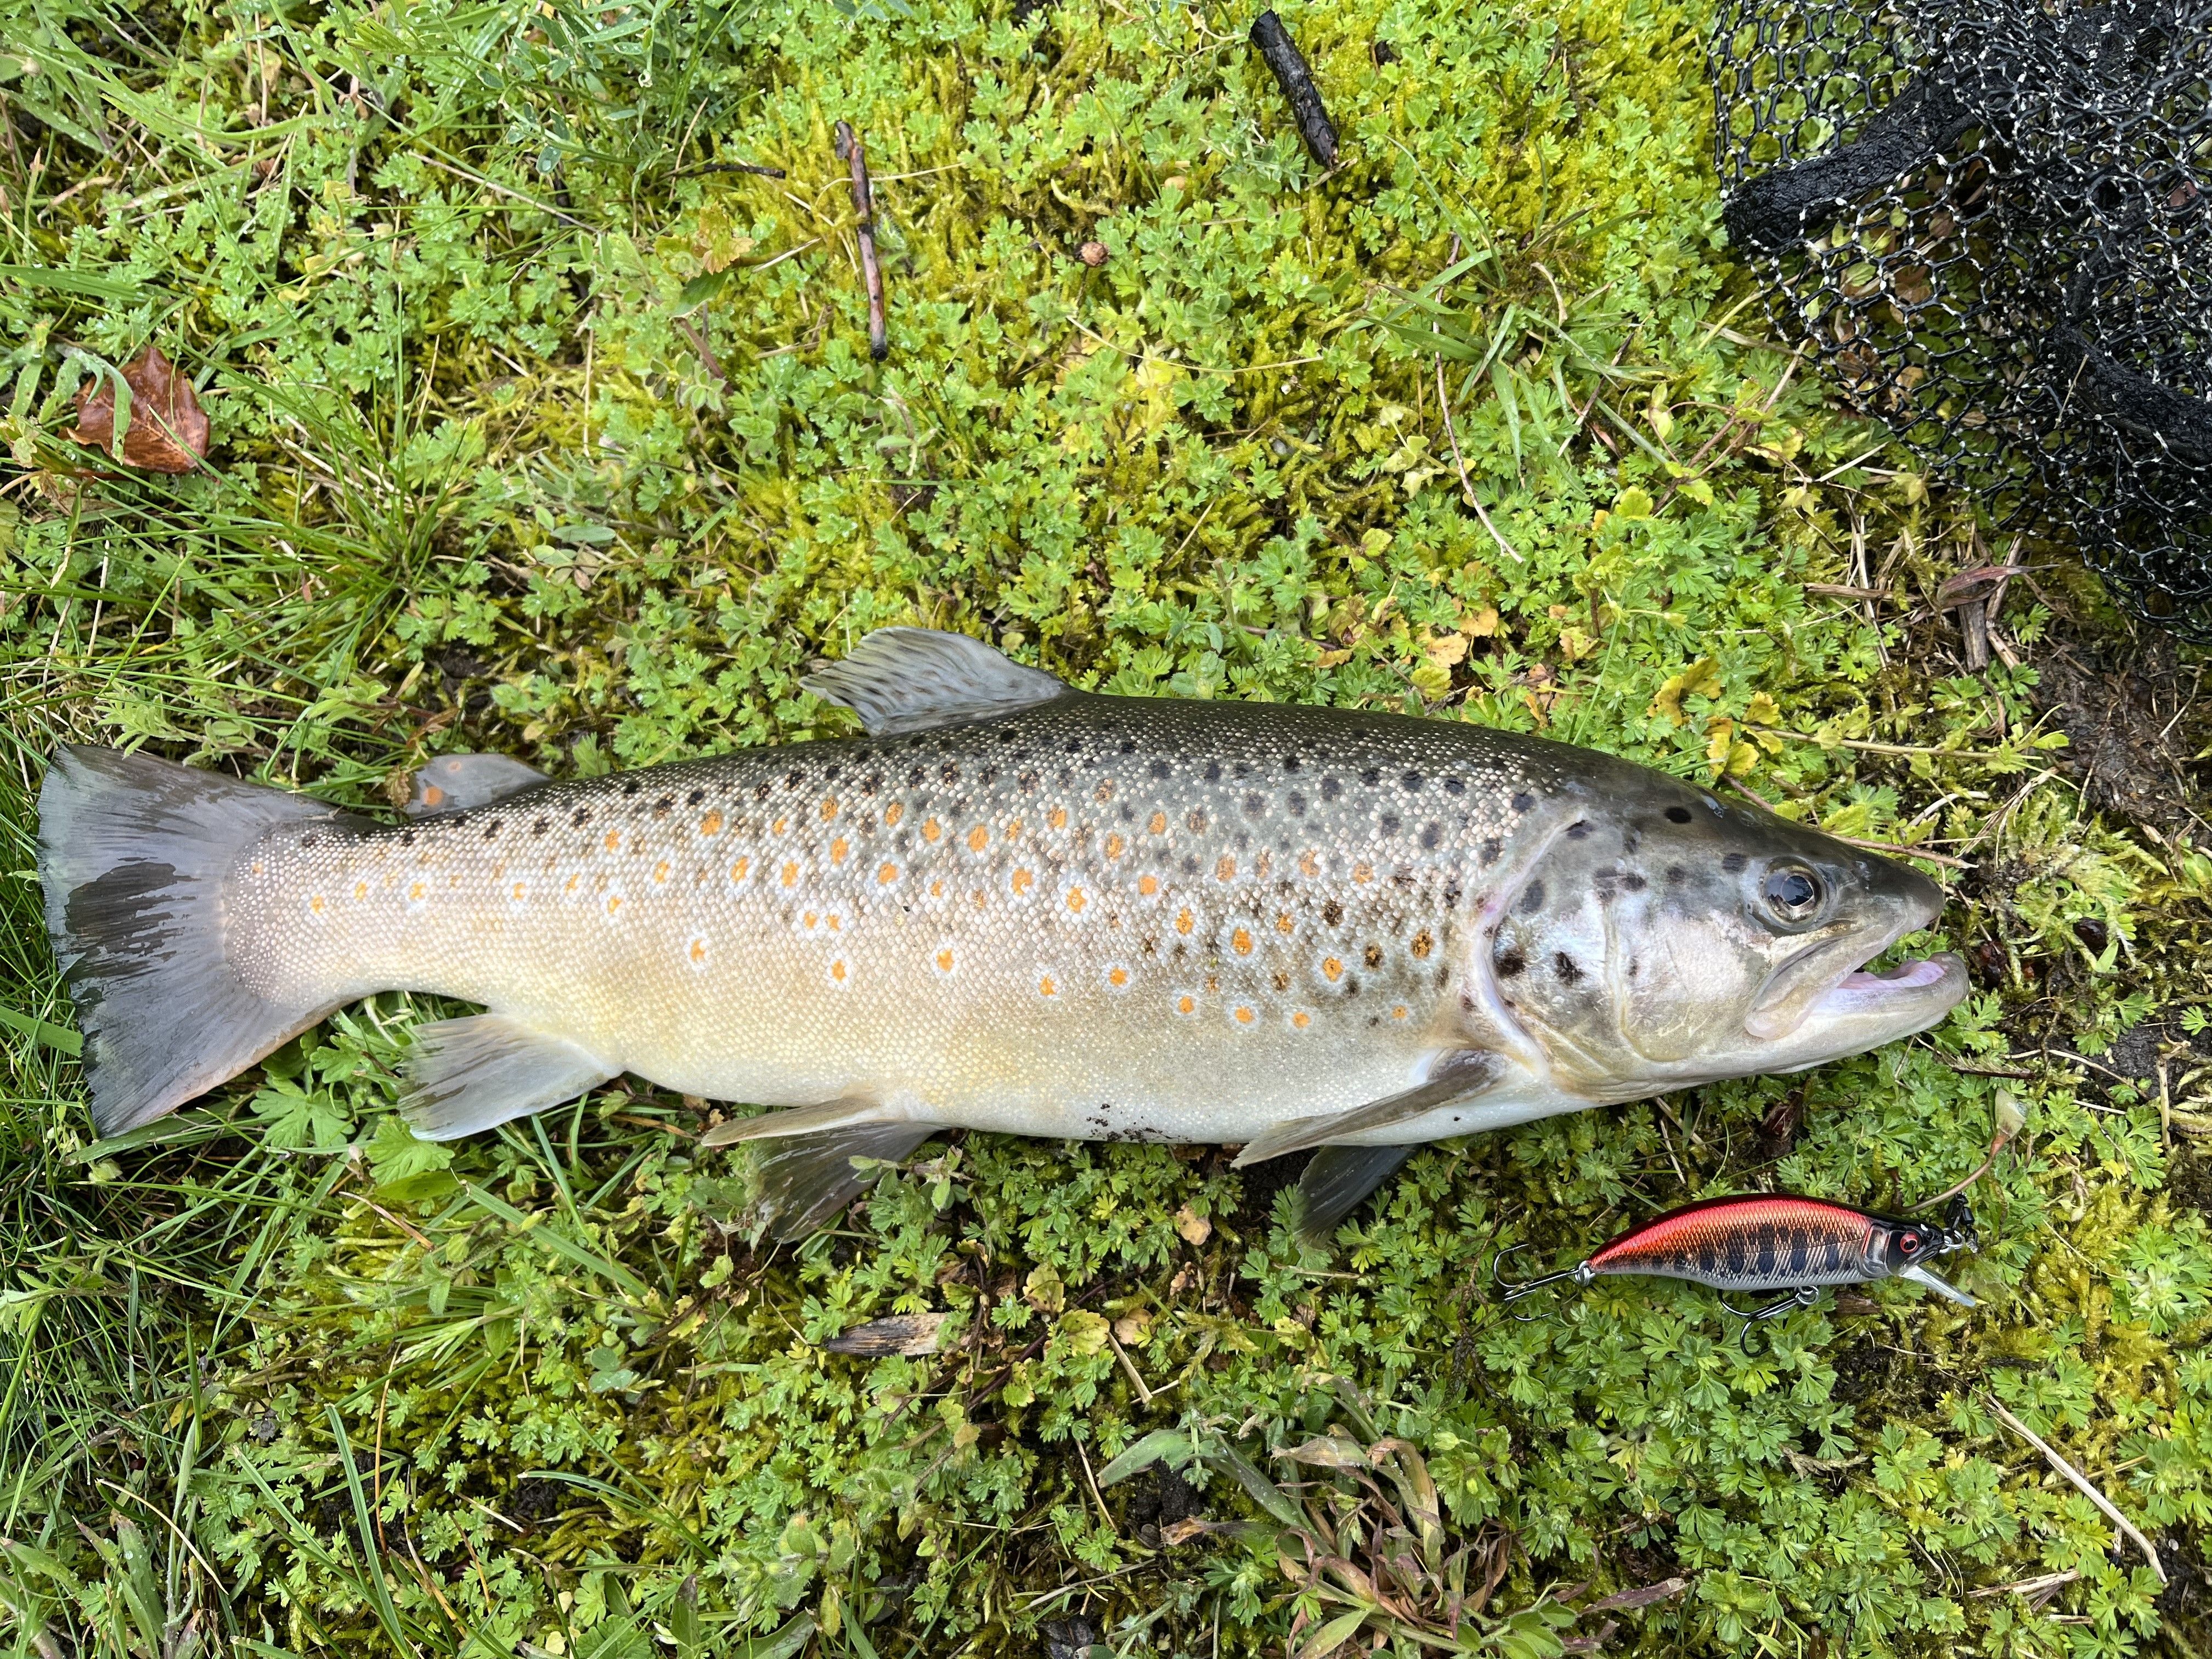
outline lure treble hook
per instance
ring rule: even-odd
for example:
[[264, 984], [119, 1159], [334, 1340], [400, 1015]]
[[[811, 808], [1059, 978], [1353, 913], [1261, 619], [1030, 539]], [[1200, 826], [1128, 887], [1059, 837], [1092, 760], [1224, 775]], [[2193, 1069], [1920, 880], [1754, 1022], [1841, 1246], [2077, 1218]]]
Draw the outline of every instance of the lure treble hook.
[[[1516, 1283], [1504, 1280], [1499, 1271], [1505, 1256], [1527, 1246], [1528, 1241], [1522, 1241], [1500, 1250], [1493, 1258], [1492, 1271], [1493, 1282], [1501, 1291], [1500, 1301], [1512, 1303], [1555, 1284], [1571, 1281], [1578, 1289], [1587, 1285], [1595, 1275], [1591, 1262], [1585, 1261], [1571, 1268]], [[1534, 1322], [1540, 1316], [1510, 1315], [1519, 1322]]]

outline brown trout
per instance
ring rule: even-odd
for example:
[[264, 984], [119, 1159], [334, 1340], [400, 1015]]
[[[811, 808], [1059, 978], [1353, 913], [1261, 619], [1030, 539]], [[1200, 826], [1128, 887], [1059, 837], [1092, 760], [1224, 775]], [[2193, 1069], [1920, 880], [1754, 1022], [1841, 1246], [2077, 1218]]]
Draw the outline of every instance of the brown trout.
[[895, 628], [873, 633], [810, 684], [859, 714], [868, 733], [559, 784], [504, 757], [448, 757], [418, 775], [413, 820], [397, 825], [146, 757], [79, 747], [58, 753], [42, 790], [40, 860], [49, 927], [82, 1024], [95, 1123], [111, 1135], [173, 1110], [355, 999], [396, 988], [465, 999], [488, 1012], [416, 1027], [404, 1107], [418, 1135], [455, 1138], [569, 1100], [626, 1072], [675, 1091], [785, 1109], [721, 1126], [708, 1141], [775, 1139], [762, 1161], [763, 1214], [787, 1236], [817, 1222], [860, 1188], [854, 1159], [899, 1159], [940, 1127], [1083, 1139], [1243, 1143], [1243, 1163], [1318, 1147], [1304, 1182], [1307, 1224], [1333, 1224], [1420, 1143], [1743, 1075], [1803, 1069], [1929, 1028], [1964, 994], [1962, 964], [1946, 956], [1871, 975], [1862, 965], [1939, 912], [1940, 890], [1903, 866], [1681, 781], [1599, 753], [1468, 724], [1279, 704], [1142, 700], [1083, 694], [961, 635]]

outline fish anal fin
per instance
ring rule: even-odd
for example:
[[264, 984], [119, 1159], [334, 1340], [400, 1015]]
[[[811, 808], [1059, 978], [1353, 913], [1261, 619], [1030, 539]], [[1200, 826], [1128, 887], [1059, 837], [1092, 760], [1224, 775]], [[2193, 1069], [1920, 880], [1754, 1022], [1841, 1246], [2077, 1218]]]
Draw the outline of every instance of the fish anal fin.
[[623, 1069], [564, 1037], [500, 1014], [488, 1013], [417, 1025], [404, 1069], [409, 1086], [399, 1103], [417, 1138], [430, 1140], [453, 1139], [568, 1101], [617, 1076]]
[[907, 1157], [937, 1129], [935, 1125], [900, 1120], [863, 1123], [804, 1133], [761, 1144], [753, 1156], [752, 1189], [745, 1217], [757, 1234], [762, 1231], [779, 1242], [793, 1242], [818, 1230], [878, 1177], [879, 1171], [856, 1167], [855, 1160], [898, 1161]]
[[842, 661], [822, 665], [802, 683], [816, 695], [855, 711], [871, 737], [908, 732], [957, 722], [995, 718], [1072, 695], [1071, 689], [1052, 674], [1018, 665], [982, 642], [956, 633], [904, 627], [878, 629], [862, 638]]
[[1372, 1193], [1400, 1169], [1418, 1148], [1409, 1145], [1382, 1146], [1328, 1146], [1319, 1149], [1304, 1172], [1297, 1188], [1299, 1211], [1297, 1230], [1310, 1237], [1324, 1237]]
[[411, 798], [400, 810], [412, 818], [486, 806], [551, 781], [546, 775], [514, 758], [497, 753], [447, 755], [430, 761], [415, 772]]
[[1333, 1145], [1415, 1120], [1438, 1108], [1477, 1096], [1493, 1086], [1505, 1073], [1510, 1063], [1487, 1050], [1465, 1050], [1444, 1055], [1432, 1066], [1426, 1080], [1409, 1090], [1343, 1112], [1293, 1119], [1274, 1126], [1245, 1146], [1231, 1166], [1241, 1168], [1297, 1152]]

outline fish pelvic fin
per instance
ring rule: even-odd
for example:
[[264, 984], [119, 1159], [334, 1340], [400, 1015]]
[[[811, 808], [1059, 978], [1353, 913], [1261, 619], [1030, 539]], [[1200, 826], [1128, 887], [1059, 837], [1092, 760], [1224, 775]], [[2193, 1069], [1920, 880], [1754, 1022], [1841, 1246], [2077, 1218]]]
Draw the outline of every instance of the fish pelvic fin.
[[507, 755], [488, 754], [450, 754], [427, 763], [414, 774], [411, 798], [400, 810], [411, 818], [486, 806], [551, 781], [546, 775]]
[[1437, 1108], [1477, 1096], [1494, 1085], [1507, 1069], [1508, 1062], [1486, 1050], [1466, 1050], [1445, 1055], [1432, 1067], [1428, 1079], [1412, 1089], [1344, 1112], [1292, 1119], [1272, 1127], [1243, 1147], [1231, 1167], [1241, 1168], [1293, 1152], [1323, 1146], [1413, 1121]]
[[763, 1232], [779, 1242], [794, 1242], [820, 1229], [883, 1172], [871, 1163], [895, 1163], [908, 1156], [936, 1131], [936, 1125], [901, 1121], [860, 1123], [758, 1143], [753, 1156], [752, 1186], [745, 1216], [756, 1237]]
[[1298, 1232], [1311, 1239], [1322, 1239], [1402, 1166], [1418, 1147], [1407, 1145], [1390, 1146], [1323, 1146], [1315, 1156], [1298, 1182]]
[[223, 890], [241, 855], [276, 826], [317, 820], [367, 827], [326, 804], [148, 756], [66, 744], [52, 757], [40, 794], [38, 858], [47, 928], [86, 1039], [84, 1058], [94, 1121], [101, 1135], [112, 1136], [160, 1117], [234, 1076], [338, 1006], [314, 994], [275, 1000], [245, 984], [228, 955], [223, 923]]
[[986, 644], [957, 633], [904, 627], [878, 629], [862, 638], [841, 662], [823, 665], [802, 682], [809, 691], [858, 713], [869, 736], [904, 733], [949, 724], [999, 717], [1074, 694], [1067, 685], [1050, 673], [1017, 664]]
[[909, 1122], [912, 1115], [902, 1108], [889, 1106], [874, 1098], [850, 1097], [806, 1107], [770, 1111], [750, 1118], [726, 1122], [708, 1130], [701, 1138], [702, 1147], [714, 1147], [752, 1140], [786, 1138], [823, 1131]]
[[398, 1103], [418, 1139], [441, 1141], [459, 1138], [573, 1099], [617, 1075], [623, 1068], [566, 1038], [505, 1016], [489, 1013], [420, 1024], [412, 1030], [413, 1048], [404, 1066], [408, 1085]]

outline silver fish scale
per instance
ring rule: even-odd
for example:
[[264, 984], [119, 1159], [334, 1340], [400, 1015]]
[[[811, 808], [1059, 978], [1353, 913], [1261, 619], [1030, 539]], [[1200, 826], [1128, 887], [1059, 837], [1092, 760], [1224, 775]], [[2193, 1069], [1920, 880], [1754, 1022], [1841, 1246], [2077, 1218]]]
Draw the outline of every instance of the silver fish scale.
[[394, 986], [462, 997], [564, 1037], [659, 1085], [717, 1098], [781, 1105], [872, 1097], [945, 1124], [1099, 1138], [1238, 1140], [1285, 1118], [1347, 1109], [1405, 1088], [1455, 1041], [1479, 914], [1525, 838], [1617, 788], [1656, 808], [1653, 774], [1559, 745], [1470, 726], [1289, 707], [1071, 696], [1008, 718], [893, 738], [804, 744], [535, 789], [495, 805], [398, 827], [283, 826], [242, 859], [227, 896], [228, 947], [242, 980], [269, 994], [318, 988], [329, 1005]]

